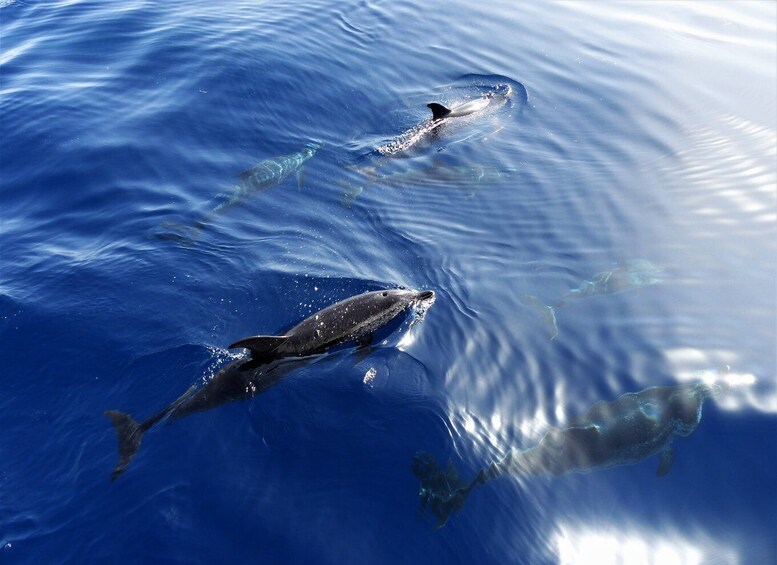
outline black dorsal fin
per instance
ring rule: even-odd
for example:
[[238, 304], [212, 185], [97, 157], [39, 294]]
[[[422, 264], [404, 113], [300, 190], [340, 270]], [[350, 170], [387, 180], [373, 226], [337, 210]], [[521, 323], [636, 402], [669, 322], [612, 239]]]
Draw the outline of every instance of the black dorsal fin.
[[430, 103], [426, 106], [431, 109], [433, 113], [433, 119], [436, 120], [442, 119], [451, 113], [451, 110], [441, 104], [437, 103]]
[[272, 353], [289, 338], [285, 336], [251, 336], [240, 340], [228, 346], [229, 349], [238, 348], [245, 348], [250, 350], [253, 359], [264, 359], [268, 357], [272, 357]]

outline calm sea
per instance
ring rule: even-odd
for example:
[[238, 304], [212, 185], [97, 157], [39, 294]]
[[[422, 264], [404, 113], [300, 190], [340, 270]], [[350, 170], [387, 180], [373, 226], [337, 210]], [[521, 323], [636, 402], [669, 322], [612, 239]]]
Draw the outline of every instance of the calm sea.
[[[167, 1], [0, 0], [0, 563], [597, 563], [776, 563], [777, 554], [777, 3], [424, 2], [419, 0]], [[436, 302], [422, 315], [416, 311], [367, 349], [341, 348], [305, 363], [264, 394], [152, 427], [126, 473], [111, 483], [118, 442], [105, 410], [120, 410], [143, 422], [238, 355], [225, 346], [250, 334], [278, 334], [321, 308], [364, 291], [397, 287], [436, 291]], [[705, 402], [697, 429], [687, 437], [675, 437], [672, 469], [657, 479], [658, 456], [625, 465], [637, 415], [613, 412], [608, 422], [625, 434], [602, 469], [551, 476], [503, 476], [477, 488], [439, 530], [431, 507], [423, 513], [413, 458], [421, 450], [467, 483], [492, 461], [536, 447], [549, 430], [568, 428], [599, 401], [699, 380], [727, 382], [728, 390]], [[487, 108], [428, 131], [431, 101], [451, 107], [490, 96]], [[641, 413], [655, 416], [664, 406], [644, 405]]]

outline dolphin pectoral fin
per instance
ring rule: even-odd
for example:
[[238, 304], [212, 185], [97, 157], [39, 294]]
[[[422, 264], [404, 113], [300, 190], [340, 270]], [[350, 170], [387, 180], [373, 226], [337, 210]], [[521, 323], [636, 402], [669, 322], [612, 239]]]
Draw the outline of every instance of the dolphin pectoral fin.
[[673, 448], [671, 444], [669, 444], [663, 448], [659, 455], [659, 465], [656, 474], [657, 477], [661, 477], [667, 474], [671, 468], [673, 462], [674, 454]]
[[559, 331], [558, 330], [555, 308], [556, 307], [545, 304], [535, 296], [531, 295], [523, 295], [523, 302], [537, 311], [547, 326], [551, 340], [555, 339], [558, 335]]
[[239, 173], [238, 177], [242, 180], [244, 181], [248, 180], [251, 176], [253, 174], [254, 170], [253, 168], [249, 168]]
[[363, 191], [365, 187], [362, 185], [353, 185], [341, 180], [337, 183], [342, 190], [340, 194], [342, 206], [348, 209], [355, 200]]
[[441, 104], [437, 103], [429, 103], [426, 107], [430, 108], [433, 114], [433, 119], [436, 120], [442, 119], [451, 113], [451, 110]]
[[355, 340], [355, 342], [358, 348], [364, 348], [370, 346], [373, 342], [375, 336], [371, 333], [366, 335], [362, 336]]
[[372, 333], [355, 340], [356, 347], [354, 352], [356, 357], [354, 362], [354, 366], [360, 364], [368, 358], [374, 349], [372, 346], [374, 337]]
[[296, 177], [298, 185], [298, 189], [301, 190], [303, 189], [305, 185], [306, 175], [305, 169], [306, 168], [302, 167], [296, 172]]
[[235, 342], [228, 346], [229, 349], [238, 348], [245, 348], [250, 350], [253, 359], [260, 359], [268, 357], [276, 349], [289, 338], [285, 336], [251, 336]]

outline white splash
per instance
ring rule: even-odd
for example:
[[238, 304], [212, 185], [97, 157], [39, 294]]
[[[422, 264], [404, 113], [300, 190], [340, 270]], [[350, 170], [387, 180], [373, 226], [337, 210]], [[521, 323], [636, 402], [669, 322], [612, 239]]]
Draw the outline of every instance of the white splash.
[[373, 386], [373, 381], [376, 375], [377, 375], [377, 371], [374, 367], [370, 367], [365, 374], [363, 380], [364, 385]]

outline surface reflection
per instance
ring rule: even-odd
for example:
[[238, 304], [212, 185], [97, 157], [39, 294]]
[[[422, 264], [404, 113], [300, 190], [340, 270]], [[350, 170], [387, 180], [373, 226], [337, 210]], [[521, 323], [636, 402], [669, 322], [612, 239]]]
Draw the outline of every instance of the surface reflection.
[[633, 565], [659, 563], [663, 565], [677, 564], [689, 565], [713, 562], [720, 563], [737, 563], [741, 561], [731, 548], [722, 546], [716, 540], [706, 539], [693, 539], [646, 531], [635, 528], [624, 529], [611, 527], [575, 526], [567, 524], [558, 525], [554, 541], [558, 564], [593, 564], [600, 565], [626, 563]]

